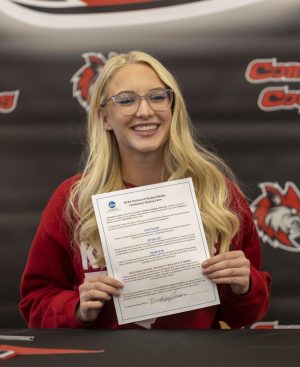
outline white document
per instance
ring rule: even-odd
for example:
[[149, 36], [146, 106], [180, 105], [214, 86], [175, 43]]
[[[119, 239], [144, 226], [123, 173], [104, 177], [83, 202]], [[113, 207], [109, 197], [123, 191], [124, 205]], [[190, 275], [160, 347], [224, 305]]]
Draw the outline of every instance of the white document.
[[95, 212], [102, 243], [108, 274], [124, 283], [120, 297], [113, 297], [119, 324], [124, 324], [187, 311], [219, 304], [219, 298], [216, 285], [203, 275], [200, 263], [209, 258], [209, 252], [191, 178], [183, 179], [96, 195], [92, 197]]

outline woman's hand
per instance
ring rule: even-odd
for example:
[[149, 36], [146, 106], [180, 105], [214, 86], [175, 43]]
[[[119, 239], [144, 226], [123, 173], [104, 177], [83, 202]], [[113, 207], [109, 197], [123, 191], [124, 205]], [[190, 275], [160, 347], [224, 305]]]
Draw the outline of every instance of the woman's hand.
[[203, 274], [209, 277], [214, 283], [219, 284], [229, 284], [235, 294], [243, 294], [248, 292], [250, 285], [250, 262], [245, 256], [243, 251], [237, 250], [239, 251], [231, 251], [223, 254], [219, 254], [207, 260], [202, 263]]
[[95, 276], [87, 276], [84, 281], [79, 287], [80, 302], [76, 311], [76, 316], [79, 321], [89, 323], [95, 321], [100, 311], [106, 302], [110, 300], [112, 296], [119, 296], [120, 294], [119, 290], [123, 287], [123, 284], [119, 281], [109, 276], [105, 275], [99, 275]]

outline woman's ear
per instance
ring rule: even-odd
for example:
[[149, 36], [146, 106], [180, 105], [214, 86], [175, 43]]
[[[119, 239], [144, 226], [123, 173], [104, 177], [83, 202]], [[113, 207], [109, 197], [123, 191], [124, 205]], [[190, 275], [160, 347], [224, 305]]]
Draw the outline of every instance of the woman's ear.
[[101, 120], [103, 124], [103, 128], [106, 130], [112, 130], [112, 128], [109, 122], [108, 117], [103, 108], [99, 108], [98, 111], [98, 115], [100, 122]]

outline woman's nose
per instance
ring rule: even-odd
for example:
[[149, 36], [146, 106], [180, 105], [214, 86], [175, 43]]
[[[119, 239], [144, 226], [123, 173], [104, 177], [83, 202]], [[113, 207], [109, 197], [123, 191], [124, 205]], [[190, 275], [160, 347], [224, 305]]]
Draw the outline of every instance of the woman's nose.
[[150, 116], [154, 114], [154, 112], [151, 107], [148, 101], [145, 97], [141, 97], [138, 109], [136, 113], [136, 115], [140, 117], [145, 116]]

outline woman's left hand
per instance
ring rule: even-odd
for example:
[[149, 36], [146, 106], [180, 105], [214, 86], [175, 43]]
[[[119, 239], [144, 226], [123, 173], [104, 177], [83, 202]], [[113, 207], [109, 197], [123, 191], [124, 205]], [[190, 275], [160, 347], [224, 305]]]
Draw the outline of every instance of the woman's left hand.
[[243, 294], [248, 292], [250, 285], [250, 262], [245, 256], [243, 251], [238, 250], [236, 251], [231, 251], [223, 254], [219, 254], [210, 258], [202, 263], [202, 269], [204, 274], [211, 279], [214, 283], [219, 284], [229, 284], [235, 294]]

